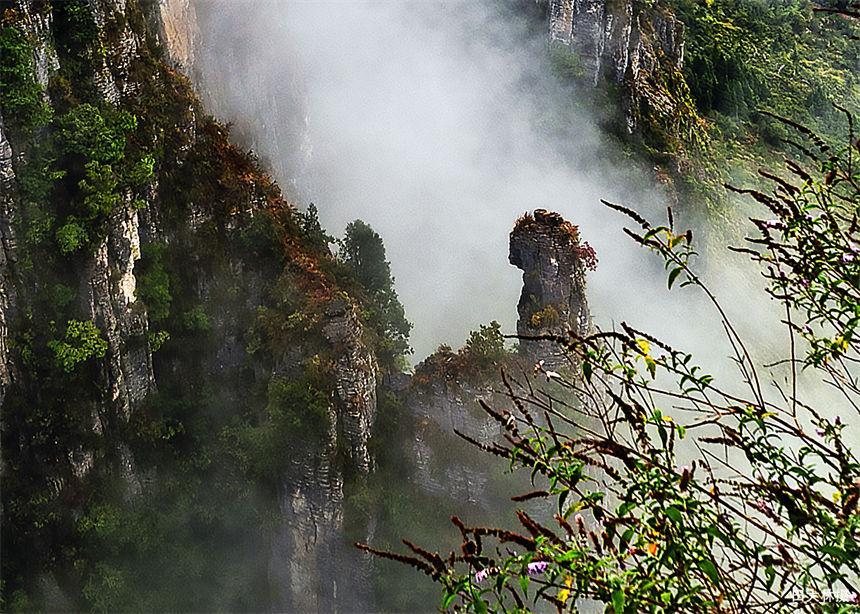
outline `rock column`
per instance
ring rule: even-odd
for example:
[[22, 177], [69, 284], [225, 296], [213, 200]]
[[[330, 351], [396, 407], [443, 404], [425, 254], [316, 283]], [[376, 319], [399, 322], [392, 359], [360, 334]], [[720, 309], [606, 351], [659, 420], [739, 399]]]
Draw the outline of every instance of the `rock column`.
[[[580, 241], [578, 228], [556, 213], [538, 209], [532, 214], [526, 214], [518, 220], [510, 236], [509, 262], [523, 271], [523, 289], [518, 305], [517, 333], [525, 338], [546, 335], [567, 335], [571, 330], [580, 335], [586, 334], [591, 324], [585, 292], [585, 269], [584, 260], [590, 248]], [[520, 354], [533, 361], [543, 360], [546, 367], [555, 368], [569, 363], [558, 344], [549, 340], [520, 339]]]

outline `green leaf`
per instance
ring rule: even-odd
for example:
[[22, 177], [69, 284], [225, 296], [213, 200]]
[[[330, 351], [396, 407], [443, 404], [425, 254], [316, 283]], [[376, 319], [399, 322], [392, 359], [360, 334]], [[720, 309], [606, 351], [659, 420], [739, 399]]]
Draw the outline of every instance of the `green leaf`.
[[668, 280], [668, 288], [671, 289], [676, 279], [683, 269], [681, 268], [675, 268], [669, 273]]
[[847, 553], [843, 549], [833, 546], [826, 545], [821, 547], [821, 552], [832, 556], [837, 558], [841, 561], [847, 560]]
[[612, 599], [612, 603], [615, 614], [622, 614], [624, 610], [625, 600], [625, 594], [621, 588], [616, 588], [618, 589], [613, 590], [611, 597]]
[[713, 584], [718, 585], [719, 583], [719, 574], [716, 567], [713, 562], [707, 559], [703, 559], [698, 561], [698, 565], [702, 572], [706, 574]]
[[765, 574], [767, 579], [766, 582], [766, 586], [767, 590], [770, 590], [774, 582], [776, 576], [776, 572], [773, 566], [770, 565], [765, 568]]
[[559, 514], [563, 514], [564, 508], [565, 503], [570, 491], [566, 489], [560, 493], [558, 501], [558, 508]]
[[457, 593], [452, 593], [445, 596], [442, 603], [441, 609], [446, 610], [450, 608], [457, 596]]
[[675, 507], [671, 506], [665, 509], [666, 515], [674, 522], [680, 524], [682, 519], [682, 515], [680, 511]]

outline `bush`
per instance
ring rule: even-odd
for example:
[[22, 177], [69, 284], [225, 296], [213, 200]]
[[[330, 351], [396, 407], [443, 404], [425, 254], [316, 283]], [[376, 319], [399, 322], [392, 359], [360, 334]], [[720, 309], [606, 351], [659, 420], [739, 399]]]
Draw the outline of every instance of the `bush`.
[[193, 332], [207, 332], [211, 327], [210, 319], [201, 305], [197, 305], [182, 315], [181, 322], [182, 326], [186, 331]]
[[49, 346], [54, 353], [57, 365], [66, 372], [72, 372], [81, 364], [93, 358], [103, 358], [109, 345], [101, 336], [100, 331], [92, 321], [86, 321], [70, 320], [67, 324], [65, 335], [61, 341], [50, 341]]
[[330, 402], [328, 396], [305, 380], [293, 381], [283, 378], [274, 378], [269, 384], [267, 412], [269, 418], [280, 431], [302, 437], [309, 435], [321, 438], [329, 429], [329, 410]]
[[490, 368], [499, 364], [509, 356], [505, 345], [500, 323], [495, 320], [486, 325], [480, 325], [478, 331], [471, 331], [465, 346], [467, 363], [475, 365], [480, 372], [485, 372]]
[[171, 293], [170, 278], [163, 261], [164, 248], [160, 245], [149, 244], [142, 249], [142, 257], [135, 267], [140, 269], [137, 275], [136, 297], [145, 303], [150, 322], [161, 322], [169, 316], [173, 298]]
[[58, 229], [56, 233], [56, 240], [61, 253], [65, 255], [72, 253], [82, 248], [89, 240], [86, 229], [70, 217], [65, 224]]
[[125, 157], [126, 137], [136, 129], [136, 118], [127, 112], [108, 109], [102, 110], [91, 104], [85, 103], [76, 106], [59, 120], [59, 137], [62, 148], [67, 153], [77, 155], [87, 160], [107, 164], [120, 161]]
[[33, 49], [26, 37], [17, 27], [5, 26], [0, 28], [0, 103], [5, 121], [10, 128], [21, 133], [27, 133], [50, 122], [52, 115], [52, 108], [45, 102], [43, 90], [36, 80], [34, 74]]
[[[86, 103], [75, 106], [58, 120], [57, 148], [77, 185], [80, 194], [72, 200], [75, 212], [65, 220], [61, 239], [58, 231], [61, 251], [65, 254], [75, 251], [104, 234], [103, 224], [122, 203], [123, 195], [135, 189], [150, 179], [154, 170], [154, 157], [143, 153], [128, 154], [129, 138], [137, 126], [137, 119], [127, 112], [109, 107], [102, 108]], [[56, 179], [66, 174], [54, 173]]]

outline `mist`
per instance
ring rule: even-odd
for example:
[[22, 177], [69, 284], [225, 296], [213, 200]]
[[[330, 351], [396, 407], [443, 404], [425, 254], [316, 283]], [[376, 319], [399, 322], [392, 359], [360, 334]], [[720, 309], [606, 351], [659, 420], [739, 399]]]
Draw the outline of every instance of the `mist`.
[[[543, 25], [534, 3], [266, 2], [199, 2], [202, 37], [194, 71], [208, 106], [234, 126], [234, 135], [259, 155], [297, 207], [315, 202], [326, 230], [339, 237], [348, 222], [360, 218], [372, 225], [384, 239], [399, 295], [414, 326], [411, 339], [416, 364], [443, 343], [460, 348], [471, 329], [495, 319], [510, 333], [515, 332], [516, 306], [522, 285], [521, 272], [508, 263], [508, 235], [518, 215], [536, 208], [554, 209], [577, 225], [599, 256], [597, 271], [588, 274], [588, 295], [594, 323], [605, 328], [623, 320], [694, 354], [696, 361], [725, 385], [738, 381], [730, 347], [712, 305], [694, 288], [668, 290], [662, 262], [622, 233], [629, 220], [601, 205], [601, 199], [623, 203], [660, 222], [671, 199], [650, 170], [605, 134], [603, 112], [590, 87], [578, 90], [554, 77]], [[789, 338], [781, 323], [781, 305], [767, 299], [759, 272], [743, 257], [726, 251], [725, 242], [740, 243], [747, 214], [761, 214], [752, 203], [732, 202], [731, 219], [707, 216], [704, 203], [674, 203], [676, 224], [692, 228], [701, 257], [696, 266], [761, 364], [785, 356]], [[825, 398], [820, 383], [804, 379], [802, 388], [817, 399]]]
[[[661, 270], [621, 234], [622, 218], [601, 206], [600, 198], [630, 203], [647, 211], [662, 211], [662, 195], [645, 174], [609, 163], [609, 144], [602, 141], [597, 119], [576, 103], [577, 93], [556, 83], [548, 64], [544, 31], [529, 29], [529, 22], [491, 4], [242, 2], [203, 5], [204, 39], [211, 42], [198, 61], [204, 91], [233, 92], [232, 96], [212, 95], [215, 107], [275, 171], [281, 183], [301, 206], [316, 202], [324, 225], [336, 235], [354, 218], [366, 220], [383, 236], [401, 300], [414, 326], [412, 343], [418, 361], [444, 342], [458, 348], [470, 330], [495, 318], [513, 332], [522, 273], [507, 263], [508, 233], [519, 214], [540, 207], [558, 211], [579, 226], [600, 257], [598, 271], [590, 276], [589, 293], [596, 319], [606, 321], [647, 291], [646, 282]], [[634, 303], [637, 314], [671, 315], [663, 304], [654, 309]]]

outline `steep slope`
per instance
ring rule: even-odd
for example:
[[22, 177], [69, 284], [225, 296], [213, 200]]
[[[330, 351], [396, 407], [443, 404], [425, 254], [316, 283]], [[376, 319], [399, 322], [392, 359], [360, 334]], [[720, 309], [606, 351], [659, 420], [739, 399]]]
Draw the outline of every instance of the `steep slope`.
[[595, 86], [610, 82], [620, 90], [619, 102], [628, 132], [643, 134], [649, 139], [681, 149], [694, 145], [702, 136], [703, 125], [697, 114], [682, 72], [684, 59], [684, 25], [664, 2], [652, 2], [592, 0], [546, 0], [548, 38], [561, 64]]
[[[227, 129], [205, 114], [185, 78], [162, 58], [165, 45], [179, 61], [190, 49], [182, 3], [98, 0], [50, 3], [24, 0], [2, 3], [2, 95], [0, 99], [0, 172], [2, 183], [0, 302], [0, 393], [3, 399], [3, 604], [12, 608], [127, 608], [207, 608], [206, 604], [253, 610], [271, 605], [326, 608], [315, 596], [333, 599], [334, 587], [317, 585], [332, 557], [326, 535], [341, 533], [343, 474], [366, 475], [372, 464], [368, 443], [376, 409], [377, 365], [374, 347], [385, 335], [371, 333], [362, 319], [361, 290], [345, 268], [334, 260], [315, 216], [295, 211], [250, 156], [231, 145]], [[282, 556], [291, 559], [287, 594], [272, 595], [258, 588]], [[318, 524], [307, 531], [308, 515]]]
[[745, 182], [755, 181], [758, 167], [774, 164], [792, 147], [782, 126], [766, 113], [773, 113], [798, 120], [822, 133], [827, 139], [840, 143], [847, 128], [841, 106], [855, 113], [860, 109], [860, 51], [855, 43], [858, 35], [856, 21], [823, 11], [812, 0], [788, 0], [780, 3], [739, 0], [648, 0], [538, 0], [543, 10], [545, 36], [551, 46], [557, 73], [563, 78], [597, 87], [620, 112], [607, 127], [657, 167], [657, 179], [674, 186], [682, 200], [723, 206], [729, 202], [721, 184], [731, 176], [742, 175]]

